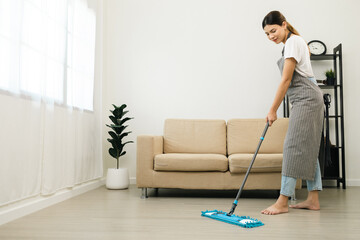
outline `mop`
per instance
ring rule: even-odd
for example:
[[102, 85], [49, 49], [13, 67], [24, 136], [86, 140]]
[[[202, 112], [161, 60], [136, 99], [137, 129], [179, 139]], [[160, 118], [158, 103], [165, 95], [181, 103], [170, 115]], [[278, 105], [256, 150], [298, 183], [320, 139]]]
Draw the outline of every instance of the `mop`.
[[244, 179], [242, 184], [232, 205], [231, 209], [228, 213], [221, 211], [217, 210], [213, 210], [209, 211], [210, 210], [202, 211], [201, 217], [202, 216], [207, 217], [213, 219], [240, 226], [246, 228], [252, 228], [262, 226], [264, 225], [260, 220], [248, 217], [249, 216], [238, 216], [233, 214], [238, 203], [238, 200], [240, 196], [248, 176], [250, 171], [252, 167], [265, 135], [269, 126], [269, 125], [268, 121], [263, 132], [260, 138], [260, 142], [259, 142], [253, 158], [247, 171]]

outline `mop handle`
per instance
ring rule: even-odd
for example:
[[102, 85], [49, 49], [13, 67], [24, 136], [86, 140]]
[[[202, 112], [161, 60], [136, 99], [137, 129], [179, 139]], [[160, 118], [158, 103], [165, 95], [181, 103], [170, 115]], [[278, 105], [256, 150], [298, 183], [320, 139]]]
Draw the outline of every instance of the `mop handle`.
[[259, 150], [269, 126], [269, 122], [268, 121], [263, 132], [260, 138], [260, 140], [258, 144], [257, 148], [254, 154], [253, 158], [247, 171], [242, 184], [238, 192], [234, 202], [233, 203], [232, 207], [230, 211], [227, 215], [229, 216], [232, 215], [235, 210], [236, 206], [237, 206], [238, 200], [240, 196], [245, 184], [251, 169], [253, 165]]

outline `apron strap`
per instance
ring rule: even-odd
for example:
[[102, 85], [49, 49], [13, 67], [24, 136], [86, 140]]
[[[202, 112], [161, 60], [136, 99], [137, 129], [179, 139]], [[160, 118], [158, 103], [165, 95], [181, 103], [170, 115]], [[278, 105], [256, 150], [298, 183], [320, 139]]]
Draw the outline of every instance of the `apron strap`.
[[[290, 30], [287, 36], [287, 39], [291, 36], [292, 32]], [[285, 45], [282, 50], [282, 56], [284, 56], [284, 49]]]

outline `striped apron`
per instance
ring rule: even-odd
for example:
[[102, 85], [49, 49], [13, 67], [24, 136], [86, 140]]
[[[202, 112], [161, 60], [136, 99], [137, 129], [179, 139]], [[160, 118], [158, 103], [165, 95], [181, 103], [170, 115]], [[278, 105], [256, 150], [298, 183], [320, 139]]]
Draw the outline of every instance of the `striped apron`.
[[[289, 125], [286, 137], [284, 143], [283, 156], [282, 175], [295, 178], [300, 178], [306, 180], [314, 180], [320, 146], [323, 124], [324, 112], [323, 93], [316, 83], [294, 71], [293, 77], [290, 85], [287, 91], [287, 95], [292, 106], [290, 112]], [[283, 57], [277, 62], [282, 75], [284, 63], [284, 55]]]

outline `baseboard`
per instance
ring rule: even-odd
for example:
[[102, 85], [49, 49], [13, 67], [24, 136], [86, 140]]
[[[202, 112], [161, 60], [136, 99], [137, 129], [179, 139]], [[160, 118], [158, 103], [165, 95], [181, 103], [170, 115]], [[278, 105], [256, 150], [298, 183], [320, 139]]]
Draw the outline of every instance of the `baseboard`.
[[7, 207], [6, 210], [2, 211], [0, 209], [0, 225], [7, 223], [35, 212], [50, 206], [66, 200], [84, 193], [97, 188], [105, 184], [105, 177], [100, 179], [91, 181], [74, 187], [70, 189], [63, 190], [50, 196], [40, 196], [30, 199], [25, 200]]
[[[322, 180], [322, 183], [324, 187], [336, 187], [337, 185], [337, 181], [335, 180]], [[346, 179], [346, 186], [360, 186], [360, 179]], [[306, 181], [303, 180], [303, 187], [306, 187]], [[342, 183], [340, 183], [340, 187], [342, 187]]]
[[360, 186], [360, 179], [347, 179], [346, 181], [346, 185], [349, 186]]
[[132, 185], [136, 185], [136, 177], [130, 177], [130, 184]]

